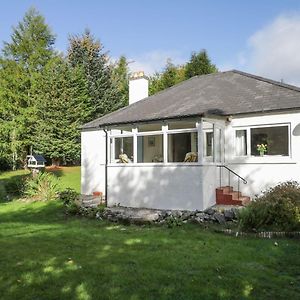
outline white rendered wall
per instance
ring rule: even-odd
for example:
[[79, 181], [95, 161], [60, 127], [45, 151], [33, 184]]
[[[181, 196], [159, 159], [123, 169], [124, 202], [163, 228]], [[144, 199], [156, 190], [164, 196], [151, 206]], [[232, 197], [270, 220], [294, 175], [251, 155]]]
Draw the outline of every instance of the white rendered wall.
[[142, 77], [141, 78], [133, 79], [129, 81], [129, 104], [132, 104], [138, 101], [147, 97], [148, 97], [148, 81], [146, 78]]
[[[225, 151], [226, 155], [226, 163], [229, 167], [242, 176], [248, 181], [247, 185], [241, 184], [241, 189], [243, 193], [252, 197], [264, 190], [277, 184], [289, 180], [295, 180], [300, 182], [300, 133], [293, 132], [295, 128], [300, 122], [300, 112], [295, 111], [295, 112], [268, 115], [254, 116], [256, 117], [248, 116], [233, 119], [226, 129], [226, 147]], [[278, 124], [278, 123], [285, 124], [285, 123], [290, 124], [290, 149], [291, 155], [290, 157], [276, 156], [252, 157], [234, 157], [235, 130], [240, 128], [250, 126]], [[225, 176], [226, 181], [227, 176]]]
[[100, 130], [96, 130], [94, 131], [85, 131], [81, 133], [81, 193], [86, 195], [90, 195], [95, 191], [99, 191], [105, 194], [105, 144], [106, 144], [104, 131]]
[[112, 206], [118, 204], [122, 206], [151, 208], [162, 209], [175, 209], [190, 210], [203, 209], [202, 192], [201, 166], [144, 166], [108, 166], [108, 206]]

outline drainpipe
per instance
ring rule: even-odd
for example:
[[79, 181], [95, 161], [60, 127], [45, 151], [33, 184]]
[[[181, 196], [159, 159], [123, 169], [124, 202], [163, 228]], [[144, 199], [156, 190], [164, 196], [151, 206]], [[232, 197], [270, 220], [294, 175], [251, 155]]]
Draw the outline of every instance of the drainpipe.
[[108, 196], [107, 192], [108, 190], [107, 176], [108, 162], [108, 132], [106, 128], [104, 128], [105, 136], [106, 141], [105, 144], [106, 145], [105, 150], [105, 204], [106, 208], [107, 206], [108, 200], [107, 202]]

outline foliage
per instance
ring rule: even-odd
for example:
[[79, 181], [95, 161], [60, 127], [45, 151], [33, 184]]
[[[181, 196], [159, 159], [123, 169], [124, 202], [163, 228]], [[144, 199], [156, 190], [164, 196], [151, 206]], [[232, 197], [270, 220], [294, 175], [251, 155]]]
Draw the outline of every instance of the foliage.
[[107, 53], [103, 52], [103, 47], [101, 43], [92, 36], [89, 30], [87, 30], [80, 36], [70, 36], [69, 41], [70, 45], [68, 51], [68, 61], [72, 67], [78, 67], [82, 68], [86, 78], [88, 87], [88, 97], [90, 101], [91, 114], [85, 120], [89, 121], [102, 116], [123, 106], [125, 101], [121, 98], [120, 92], [113, 79], [112, 68], [113, 68], [109, 63], [109, 58]]
[[214, 73], [218, 71], [215, 65], [211, 63], [210, 59], [206, 51], [207, 50], [203, 50], [199, 52], [192, 52], [190, 60], [186, 64], [180, 65], [174, 65], [170, 59], [167, 60], [165, 67], [161, 73], [156, 73], [149, 78], [149, 90], [150, 96], [158, 92], [170, 87], [194, 76], [207, 74]]
[[166, 218], [166, 223], [167, 227], [172, 228], [178, 226], [182, 226], [183, 223], [182, 218], [173, 216], [172, 215]]
[[193, 52], [189, 61], [186, 65], [185, 70], [185, 75], [186, 79], [196, 76], [214, 73], [218, 71], [215, 65], [212, 64], [206, 50], [203, 50], [199, 52]]
[[25, 185], [25, 189], [24, 194], [27, 196], [39, 201], [48, 201], [56, 199], [59, 191], [59, 179], [54, 175], [50, 173], [45, 172], [41, 172], [34, 176], [28, 179]]
[[39, 80], [40, 91], [37, 96], [40, 101], [37, 110], [38, 120], [36, 126], [36, 134], [37, 138], [34, 144], [36, 152], [42, 153], [51, 159], [53, 164], [79, 162], [80, 158], [80, 127], [91, 113], [91, 108], [89, 100], [87, 96], [87, 83], [83, 71], [78, 67], [71, 68], [63, 58], [59, 57], [54, 57], [46, 66]]
[[128, 105], [129, 101], [129, 76], [130, 74], [128, 66], [129, 63], [126, 58], [123, 54], [115, 64], [112, 71], [112, 76], [115, 86], [117, 86], [120, 96], [120, 106], [124, 106]]
[[56, 299], [222, 299], [299, 299], [300, 288], [299, 284], [300, 250], [300, 242], [292, 239], [274, 239], [238, 238], [225, 236], [192, 224], [172, 229], [161, 226], [124, 226], [91, 219], [66, 216], [61, 213], [62, 203], [58, 201], [27, 203], [14, 201], [7, 204], [0, 204], [0, 271], [0, 287], [2, 300], [20, 299], [24, 300], [41, 299], [45, 300]]
[[59, 191], [58, 198], [64, 203], [62, 204], [67, 205], [78, 200], [79, 199], [79, 195], [75, 190], [71, 188], [68, 188], [64, 190], [60, 192]]
[[250, 231], [254, 230], [257, 231], [273, 230], [280, 231], [295, 231], [300, 230], [300, 188], [298, 182], [287, 181], [289, 182], [282, 183], [264, 192], [262, 196], [258, 197], [239, 213], [239, 225], [241, 230]]
[[0, 84], [1, 88], [0, 95], [0, 152], [5, 153], [4, 157], [15, 170], [19, 164], [24, 165], [26, 156], [28, 150], [32, 144], [32, 136], [27, 132], [33, 132], [35, 124], [36, 93], [39, 87], [36, 85], [36, 81], [47, 62], [54, 54], [53, 46], [55, 38], [43, 17], [32, 7], [25, 15], [23, 19], [13, 30], [10, 42], [4, 42], [3, 57], [0, 57]]

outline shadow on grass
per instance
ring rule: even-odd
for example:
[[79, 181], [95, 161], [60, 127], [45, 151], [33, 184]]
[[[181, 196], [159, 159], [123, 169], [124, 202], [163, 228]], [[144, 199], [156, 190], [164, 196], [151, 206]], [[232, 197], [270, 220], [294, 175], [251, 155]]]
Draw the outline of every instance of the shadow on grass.
[[178, 228], [125, 226], [90, 220], [64, 217], [60, 203], [15, 204], [11, 203], [0, 205], [0, 289], [2, 293], [1, 299], [213, 299], [296, 299], [300, 292], [299, 257], [300, 243], [287, 240], [279, 241], [279, 246], [275, 247], [273, 240], [237, 239], [202, 230], [195, 226], [185, 226]]

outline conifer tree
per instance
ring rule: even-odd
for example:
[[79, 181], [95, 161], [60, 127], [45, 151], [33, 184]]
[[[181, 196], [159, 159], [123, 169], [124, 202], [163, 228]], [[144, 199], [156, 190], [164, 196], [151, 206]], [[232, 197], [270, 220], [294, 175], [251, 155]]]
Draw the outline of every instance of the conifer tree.
[[86, 120], [87, 122], [98, 117], [100, 117], [121, 107], [123, 104], [122, 98], [118, 89], [113, 80], [112, 71], [113, 66], [109, 62], [108, 54], [103, 52], [103, 47], [100, 42], [95, 39], [87, 29], [82, 36], [70, 36], [69, 41], [70, 45], [68, 51], [68, 59], [71, 66], [74, 67], [78, 66], [83, 68], [88, 84], [88, 95], [91, 100], [92, 109], [92, 113]]
[[15, 169], [18, 163], [24, 163], [27, 152], [32, 143], [32, 137], [29, 132], [33, 132], [36, 121], [35, 106], [35, 94], [38, 88], [35, 83], [46, 63], [54, 54], [53, 46], [55, 38], [43, 17], [32, 7], [25, 15], [23, 19], [13, 30], [10, 42], [6, 42], [2, 51], [2, 56], [0, 60], [0, 84], [1, 88], [0, 97], [0, 148], [5, 149], [6, 157]]
[[203, 50], [198, 53], [194, 52], [193, 52], [189, 61], [186, 65], [185, 70], [185, 75], [186, 79], [190, 78], [194, 76], [207, 74], [214, 73], [218, 71], [215, 65], [211, 63], [211, 61], [208, 55], [206, 50]]
[[37, 96], [40, 101], [38, 108], [38, 121], [37, 121], [35, 150], [43, 154], [52, 160], [52, 164], [55, 165], [79, 162], [80, 156], [80, 127], [91, 113], [91, 108], [88, 104], [88, 85], [83, 70], [79, 67], [70, 67], [62, 57], [55, 57], [46, 66], [39, 81], [40, 88], [40, 92]]

